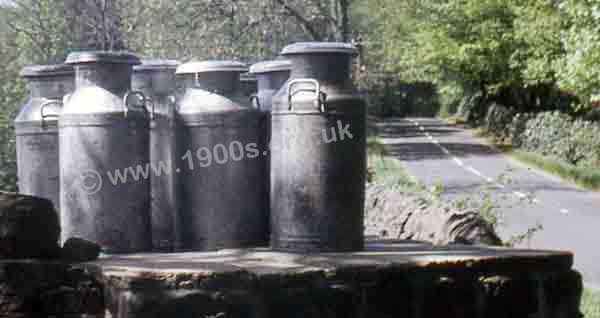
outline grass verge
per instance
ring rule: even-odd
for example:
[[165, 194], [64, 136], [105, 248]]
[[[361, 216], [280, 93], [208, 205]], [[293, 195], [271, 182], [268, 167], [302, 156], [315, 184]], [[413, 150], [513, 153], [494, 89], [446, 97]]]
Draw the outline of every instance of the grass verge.
[[412, 189], [416, 191], [420, 189], [420, 186], [416, 180], [406, 172], [400, 161], [390, 156], [386, 146], [375, 138], [369, 138], [367, 142], [368, 164], [368, 181], [380, 183], [392, 186], [397, 185], [408, 190]]
[[600, 293], [588, 289], [584, 289], [582, 297], [581, 302], [580, 310], [585, 318], [600, 318]]
[[600, 191], [600, 169], [595, 169], [583, 168], [558, 160], [537, 154], [514, 148], [510, 145], [501, 143], [488, 133], [481, 129], [477, 129], [474, 134], [477, 136], [485, 138], [490, 144], [500, 151], [525, 164], [532, 166], [559, 177], [564, 180], [578, 185], [583, 188], [594, 191]]

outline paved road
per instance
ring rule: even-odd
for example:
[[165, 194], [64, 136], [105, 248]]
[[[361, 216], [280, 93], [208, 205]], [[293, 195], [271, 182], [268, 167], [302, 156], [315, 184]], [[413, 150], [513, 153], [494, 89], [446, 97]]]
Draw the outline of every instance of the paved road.
[[443, 185], [444, 191], [443, 196], [453, 199], [491, 194], [494, 200], [502, 212], [501, 236], [505, 239], [524, 232], [538, 224], [543, 225], [543, 230], [537, 232], [529, 242], [523, 242], [524, 246], [534, 248], [568, 250], [575, 252], [575, 267], [582, 272], [587, 286], [600, 289], [600, 193], [586, 191], [565, 183], [554, 177], [521, 164], [485, 145], [484, 141], [473, 136], [470, 132], [449, 125], [440, 120], [429, 118], [387, 119], [378, 125], [379, 134], [383, 142], [388, 145], [392, 154], [403, 162], [409, 173], [427, 185]]

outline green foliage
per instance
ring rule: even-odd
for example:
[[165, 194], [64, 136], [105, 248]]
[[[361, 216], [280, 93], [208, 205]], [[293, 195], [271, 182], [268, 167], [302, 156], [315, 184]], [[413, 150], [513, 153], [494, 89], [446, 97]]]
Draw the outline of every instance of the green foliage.
[[494, 103], [488, 107], [488, 111], [485, 118], [484, 127], [487, 131], [493, 132], [496, 137], [502, 140], [510, 139], [511, 129], [510, 131], [511, 124], [513, 120], [514, 115], [514, 111], [502, 105]]
[[531, 165], [545, 171], [558, 176], [566, 180], [574, 183], [584, 188], [592, 190], [600, 190], [600, 168], [586, 168], [578, 167], [560, 160], [550, 158], [526, 151], [515, 150], [510, 152], [509, 154], [516, 159], [526, 164]]
[[367, 64], [375, 70], [393, 72], [406, 81], [431, 81], [440, 87], [442, 115], [448, 115], [456, 104], [456, 90], [446, 88], [458, 84], [467, 96], [474, 91], [480, 91], [486, 99], [493, 100], [495, 96], [510, 97], [498, 102], [519, 107], [521, 111], [530, 111], [544, 102], [549, 106], [560, 106], [555, 101], [549, 102], [544, 99], [552, 98], [555, 91], [572, 98], [561, 100], [569, 102], [574, 113], [585, 114], [593, 104], [600, 101], [600, 2], [593, 0], [532, 0], [528, 1], [506, 0], [365, 0], [363, 4], [356, 5], [364, 15], [368, 14], [370, 18], [363, 18], [367, 58]]
[[600, 318], [600, 293], [597, 291], [589, 289], [584, 289], [582, 296], [581, 303], [581, 312], [583, 317], [590, 318]]
[[565, 27], [562, 31], [563, 44], [565, 53], [560, 59], [557, 64], [558, 80], [560, 86], [582, 97], [585, 103], [600, 102], [600, 69], [599, 65], [600, 59], [600, 2], [593, 0], [564, 0], [560, 2], [559, 9], [564, 13]]
[[15, 191], [17, 182], [16, 168], [15, 147], [14, 130], [12, 127], [12, 119], [16, 114], [19, 104], [24, 100], [25, 92], [25, 88], [23, 82], [18, 78], [19, 66], [19, 52], [14, 50], [17, 39], [15, 34], [5, 29], [0, 34], [0, 64], [4, 66], [3, 72], [0, 73], [0, 105], [2, 105], [2, 109], [0, 109], [0, 189], [11, 191]]
[[547, 156], [551, 156], [558, 159], [573, 165], [585, 168], [600, 168], [600, 141], [598, 137], [600, 134], [600, 124], [578, 119], [574, 119], [567, 115], [556, 112], [545, 112], [539, 114], [533, 119], [528, 121], [522, 139], [522, 148], [525, 150]]

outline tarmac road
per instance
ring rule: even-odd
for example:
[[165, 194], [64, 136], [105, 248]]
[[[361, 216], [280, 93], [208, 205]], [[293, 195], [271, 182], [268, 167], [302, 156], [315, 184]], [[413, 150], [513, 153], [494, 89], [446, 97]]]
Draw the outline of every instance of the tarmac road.
[[434, 118], [390, 118], [378, 124], [379, 136], [395, 157], [402, 161], [409, 174], [428, 186], [441, 185], [444, 190], [442, 196], [452, 199], [489, 195], [501, 214], [500, 234], [504, 240], [523, 233], [539, 224], [543, 226], [542, 230], [535, 233], [531, 240], [521, 243], [522, 247], [573, 251], [575, 255], [575, 268], [582, 273], [586, 286], [600, 290], [600, 193], [583, 190], [546, 173], [519, 163], [486, 145], [484, 141], [473, 136], [469, 131], [461, 129]]

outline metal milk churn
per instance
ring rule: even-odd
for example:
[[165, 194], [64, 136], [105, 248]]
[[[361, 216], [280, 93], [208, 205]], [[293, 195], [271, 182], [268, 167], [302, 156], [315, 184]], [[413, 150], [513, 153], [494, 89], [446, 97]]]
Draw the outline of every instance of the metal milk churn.
[[275, 60], [273, 61], [267, 61], [254, 64], [250, 68], [250, 73], [256, 76], [258, 83], [258, 91], [253, 100], [254, 105], [261, 110], [270, 112], [272, 103], [272, 98], [275, 94], [289, 78], [291, 66], [291, 62], [287, 60]]
[[293, 63], [290, 78], [273, 98], [271, 144], [270, 184], [271, 220], [271, 245], [278, 250], [337, 252], [361, 250], [364, 246], [363, 221], [366, 162], [366, 107], [351, 80], [351, 61], [357, 50], [350, 44], [316, 42], [312, 43], [297, 43], [284, 48], [282, 55]]
[[28, 81], [29, 98], [18, 114], [15, 120], [16, 145], [19, 191], [24, 194], [38, 196], [51, 200], [57, 212], [59, 212], [59, 160], [58, 137], [58, 119], [62, 106], [62, 100], [64, 96], [71, 93], [74, 88], [74, 72], [72, 67], [68, 65], [39, 65], [25, 67], [20, 74]]
[[183, 64], [178, 68], [177, 75], [185, 84], [185, 92], [178, 103], [178, 114], [179, 124], [177, 132], [180, 179], [180, 222], [183, 228], [183, 248], [190, 250], [214, 250], [224, 248], [236, 248], [268, 245], [268, 225], [266, 179], [266, 147], [260, 144], [264, 137], [260, 124], [264, 114], [251, 106], [248, 98], [240, 90], [240, 74], [247, 71], [245, 64], [231, 61], [206, 61]]
[[254, 74], [248, 73], [242, 73], [244, 74], [240, 74], [240, 88], [244, 96], [250, 96], [256, 94], [258, 85], [256, 76]]
[[176, 87], [175, 71], [179, 63], [173, 60], [143, 60], [141, 65], [134, 66], [134, 71], [132, 77], [132, 90], [141, 92], [146, 98], [150, 121], [150, 146], [149, 150], [151, 170], [150, 179], [150, 206], [152, 241], [152, 250], [157, 251], [170, 252], [175, 248], [176, 234], [176, 214], [177, 208], [175, 170], [173, 166], [175, 162], [175, 100], [174, 95]]
[[147, 251], [151, 248], [149, 202], [149, 177], [152, 172], [148, 166], [149, 150], [149, 119], [145, 106], [146, 102], [143, 93], [130, 91], [133, 65], [141, 64], [135, 55], [122, 52], [96, 52], [72, 52], [67, 58], [66, 63], [75, 66], [76, 91], [66, 100], [59, 122], [62, 240], [72, 237], [79, 237], [98, 243], [105, 253], [125, 253]]

